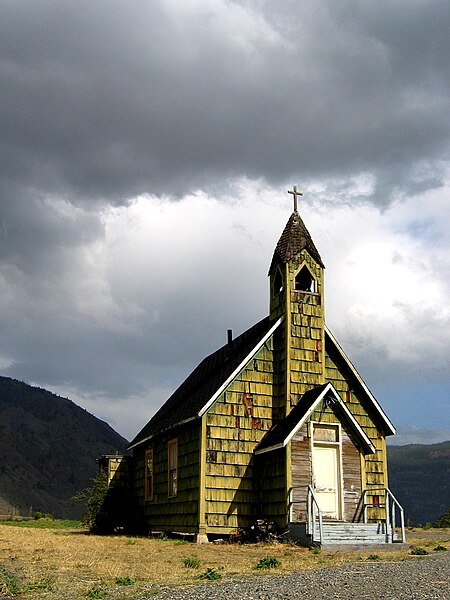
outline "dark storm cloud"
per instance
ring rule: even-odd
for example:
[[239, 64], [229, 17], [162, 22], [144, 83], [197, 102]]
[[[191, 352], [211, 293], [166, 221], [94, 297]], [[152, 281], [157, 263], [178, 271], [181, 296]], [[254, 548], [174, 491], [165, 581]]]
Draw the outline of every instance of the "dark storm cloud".
[[446, 148], [449, 126], [445, 114], [448, 104], [447, 84], [449, 3], [443, 2], [381, 2], [367, 6], [358, 2], [281, 3], [262, 10], [259, 2], [198, 4], [194, 3], [149, 2], [4, 1], [0, 7], [1, 147], [1, 178], [20, 185], [28, 184], [42, 192], [66, 193], [75, 201], [98, 199], [121, 202], [143, 191], [178, 193], [209, 183], [218, 177], [245, 176], [280, 181], [300, 171], [305, 178], [333, 174], [345, 175], [369, 169], [378, 176], [385, 194], [406, 185], [418, 162], [426, 166], [426, 180], [437, 186], [440, 176], [434, 162]]
[[[139, 0], [3, 0], [0, 4], [0, 366], [2, 374], [81, 394], [117, 399], [148, 392], [157, 408], [156, 390], [173, 389], [200, 357], [222, 343], [228, 326], [240, 332], [266, 313], [266, 270], [284, 217], [273, 208], [277, 192], [289, 180], [311, 189], [312, 204], [335, 203], [324, 210], [322, 223], [331, 210], [362, 198], [390, 208], [393, 199], [440, 187], [448, 165], [449, 109], [448, 76], [449, 1], [384, 0], [374, 3], [343, 0], [302, 2]], [[355, 211], [346, 206], [345, 221], [336, 229], [336, 214], [324, 236], [335, 236], [339, 248]], [[254, 197], [271, 207], [258, 230]], [[367, 222], [376, 218], [368, 209]]]

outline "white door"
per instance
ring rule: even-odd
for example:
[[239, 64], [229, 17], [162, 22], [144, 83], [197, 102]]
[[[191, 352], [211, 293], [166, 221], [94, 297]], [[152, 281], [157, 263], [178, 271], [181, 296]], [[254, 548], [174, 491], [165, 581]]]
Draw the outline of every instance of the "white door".
[[321, 511], [325, 518], [335, 519], [339, 519], [340, 515], [340, 508], [339, 496], [340, 489], [339, 466], [339, 448], [334, 446], [324, 446], [314, 445], [313, 454], [313, 467], [315, 494]]

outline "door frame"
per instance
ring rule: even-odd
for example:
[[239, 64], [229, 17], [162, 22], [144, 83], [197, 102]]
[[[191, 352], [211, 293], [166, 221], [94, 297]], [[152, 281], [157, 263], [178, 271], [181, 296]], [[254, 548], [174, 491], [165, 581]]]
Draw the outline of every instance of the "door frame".
[[[337, 471], [336, 475], [337, 479], [336, 484], [337, 515], [336, 520], [343, 520], [343, 501], [344, 497], [343, 480], [342, 447], [342, 433], [340, 423], [333, 423], [314, 421], [309, 421], [310, 433], [311, 470], [311, 481], [313, 489], [315, 489], [314, 458], [314, 447], [322, 447], [335, 448], [337, 452], [337, 459], [336, 463]], [[314, 440], [314, 430], [316, 425], [319, 426], [323, 426], [336, 429], [338, 440], [334, 441]]]

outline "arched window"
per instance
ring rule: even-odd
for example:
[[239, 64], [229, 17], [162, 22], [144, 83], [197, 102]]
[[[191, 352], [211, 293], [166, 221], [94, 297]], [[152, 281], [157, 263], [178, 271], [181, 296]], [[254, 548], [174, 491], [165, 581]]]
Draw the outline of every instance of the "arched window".
[[273, 286], [275, 295], [279, 294], [283, 289], [283, 280], [282, 275], [278, 267], [275, 274]]
[[315, 280], [311, 273], [305, 264], [296, 276], [295, 281], [295, 288], [297, 291], [316, 292], [315, 285]]

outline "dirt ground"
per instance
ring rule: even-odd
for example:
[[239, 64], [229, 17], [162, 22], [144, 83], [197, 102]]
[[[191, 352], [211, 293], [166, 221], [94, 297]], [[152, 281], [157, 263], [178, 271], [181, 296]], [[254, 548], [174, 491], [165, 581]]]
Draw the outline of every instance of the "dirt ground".
[[[79, 530], [40, 529], [0, 525], [0, 596], [16, 591], [31, 599], [44, 598], [51, 600], [66, 598], [137, 598], [144, 589], [148, 592], [152, 585], [176, 586], [200, 583], [205, 581], [266, 573], [287, 573], [342, 565], [352, 561], [380, 561], [379, 555], [369, 549], [364, 552], [319, 552], [287, 543], [242, 545], [232, 544], [217, 545], [213, 544], [198, 545], [180, 540], [164, 540], [139, 537], [113, 536], [95, 536]], [[408, 544], [422, 547], [432, 554], [438, 544], [450, 548], [450, 530], [414, 530], [407, 533]], [[382, 561], [398, 561], [412, 558], [410, 548], [396, 549], [394, 544], [392, 550], [382, 553]]]

